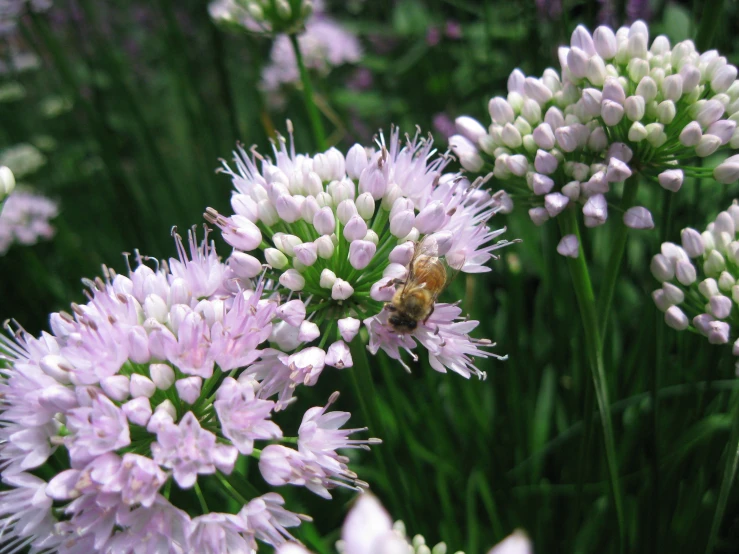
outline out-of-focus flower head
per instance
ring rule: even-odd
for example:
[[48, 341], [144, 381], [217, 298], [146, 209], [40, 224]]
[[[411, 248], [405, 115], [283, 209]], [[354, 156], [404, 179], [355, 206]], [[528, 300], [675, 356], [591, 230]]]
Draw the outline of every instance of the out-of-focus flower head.
[[[358, 38], [333, 19], [317, 14], [306, 21], [304, 31], [298, 35], [298, 42], [306, 67], [324, 78], [335, 67], [358, 62], [362, 54], [361, 47]], [[299, 69], [290, 38], [285, 34], [281, 34], [274, 41], [270, 56], [270, 62], [263, 69], [261, 86], [265, 91], [274, 92], [286, 85], [297, 85], [300, 81]]]
[[[13, 191], [7, 198], [3, 204], [2, 195], [0, 191], [0, 255], [5, 254], [12, 245], [17, 244], [26, 246], [35, 244], [41, 240], [53, 238], [55, 230], [49, 221], [58, 215], [58, 207], [57, 203], [41, 195], [19, 188]], [[9, 182], [0, 177], [0, 181], [5, 181], [0, 185], [0, 189]]]
[[300, 32], [303, 28], [306, 20], [315, 10], [319, 12], [323, 4], [313, 0], [213, 0], [208, 7], [211, 18], [217, 23], [227, 28], [259, 34], [274, 35], [281, 33], [291, 34]]
[[21, 143], [4, 149], [0, 153], [0, 166], [7, 166], [13, 173], [16, 179], [20, 180], [37, 171], [47, 162], [46, 158], [33, 144]]
[[[679, 190], [685, 177], [713, 177], [724, 183], [736, 181], [739, 171], [735, 160], [714, 170], [687, 165], [685, 160], [739, 147], [739, 85], [736, 68], [715, 50], [699, 53], [690, 39], [671, 46], [666, 36], [658, 36], [649, 44], [649, 28], [640, 20], [614, 33], [608, 26], [598, 27], [592, 35], [581, 25], [573, 32], [570, 46], [559, 48], [560, 71], [546, 69], [541, 78], [526, 76], [517, 68], [509, 77], [507, 97], [493, 97], [488, 104], [492, 123], [488, 129], [470, 117], [457, 118], [458, 135], [450, 138], [450, 145], [466, 169], [474, 173], [491, 169], [513, 198], [528, 208], [530, 217], [538, 226], [574, 206], [582, 210], [586, 227], [602, 226], [609, 216], [608, 204], [617, 196], [611, 188], [634, 174], [672, 192]], [[619, 213], [627, 226], [638, 229], [653, 228], [652, 216], [645, 207]]]
[[[273, 160], [239, 147], [234, 156], [234, 166], [222, 165], [236, 187], [231, 203], [235, 215], [226, 217], [209, 208], [205, 219], [221, 228], [225, 240], [241, 253], [260, 251], [271, 268], [267, 275], [276, 282], [276, 289], [288, 302], [284, 305], [283, 322], [274, 328], [271, 340], [287, 353], [318, 341], [318, 349], [330, 345], [322, 362], [340, 368], [353, 365], [347, 344], [356, 339], [362, 321], [369, 334], [369, 349], [374, 354], [380, 349], [401, 361], [401, 350], [411, 354], [418, 342], [429, 351], [431, 365], [438, 371], [454, 370], [464, 376], [483, 375], [475, 366], [471, 358], [492, 355], [479, 347], [491, 343], [472, 339], [469, 334], [479, 323], [462, 318], [458, 305], [437, 303], [432, 315], [407, 334], [397, 333], [388, 323], [388, 313], [383, 304], [392, 300], [399, 283], [404, 280], [417, 243], [431, 237], [438, 247], [438, 256], [456, 260], [459, 270], [469, 273], [491, 271], [487, 264], [508, 241], [495, 241], [506, 229], [491, 230], [486, 223], [502, 206], [498, 198], [483, 189], [483, 177], [472, 183], [460, 174], [444, 173], [449, 157], [436, 155], [431, 138], [401, 136], [399, 129], [393, 129], [388, 139], [380, 133], [375, 149], [356, 144], [345, 154], [334, 148], [315, 155], [296, 154], [290, 127], [289, 140], [280, 136], [273, 149]], [[310, 382], [314, 379], [308, 371], [305, 378]]]
[[665, 321], [668, 326], [680, 331], [690, 328], [705, 336], [711, 344], [733, 344], [733, 354], [739, 357], [739, 322], [737, 304], [739, 300], [739, 235], [739, 203], [735, 199], [731, 206], [716, 217], [703, 232], [690, 228], [682, 229], [680, 245], [669, 242], [661, 244], [661, 252], [653, 257], [650, 268], [654, 277], [663, 284], [651, 294], [658, 308], [665, 313]]
[[[201, 552], [256, 551], [258, 541], [275, 546], [294, 538], [289, 530], [309, 518], [285, 510], [282, 497], [274, 492], [254, 497], [245, 486], [239, 458], [258, 458], [263, 479], [271, 485], [303, 485], [327, 498], [336, 485], [358, 490], [364, 485], [348, 467], [342, 448], [365, 448], [379, 441], [350, 438], [364, 429], [342, 429], [350, 414], [327, 411], [336, 394], [326, 406], [308, 409], [296, 437], [286, 437], [271, 417], [309, 373], [316, 379], [324, 364], [314, 348], [291, 355], [263, 349], [284, 309], [275, 299], [265, 299], [261, 264], [243, 254], [224, 264], [206, 238], [198, 245], [193, 232], [189, 234], [189, 252], [177, 236], [178, 257], [149, 265], [137, 254], [137, 267], [124, 276], [105, 267], [105, 279], [87, 280], [89, 301], [83, 305], [72, 304], [72, 313], [51, 314], [51, 332], [34, 337], [19, 328], [0, 342], [0, 468], [4, 489], [0, 494], [1, 549], [28, 548], [32, 551], [87, 552]], [[240, 508], [237, 513], [221, 513], [201, 502], [201, 514], [189, 515], [182, 508], [201, 497], [199, 481], [209, 475]], [[272, 354], [281, 362], [269, 368], [254, 362]], [[33, 473], [43, 465], [50, 478], [41, 479]], [[289, 450], [281, 465], [274, 449]], [[298, 451], [283, 447], [281, 443], [298, 444]]]
[[[415, 535], [412, 539], [407, 536], [405, 526], [402, 521], [393, 522], [389, 514], [374, 496], [368, 493], [359, 498], [347, 515], [342, 528], [341, 539], [336, 544], [337, 552], [341, 554], [398, 554], [447, 553], [447, 546], [443, 542], [433, 546], [427, 545], [423, 535]], [[531, 543], [523, 532], [517, 531], [489, 550], [488, 554], [533, 554]], [[311, 554], [307, 549], [293, 543], [285, 543], [277, 550], [277, 554]], [[458, 550], [455, 554], [465, 554]]]
[[16, 29], [18, 20], [23, 14], [25, 8], [27, 8], [36, 12], [41, 12], [50, 8], [52, 4], [51, 0], [3, 0], [0, 4], [0, 36], [5, 36], [14, 33]]

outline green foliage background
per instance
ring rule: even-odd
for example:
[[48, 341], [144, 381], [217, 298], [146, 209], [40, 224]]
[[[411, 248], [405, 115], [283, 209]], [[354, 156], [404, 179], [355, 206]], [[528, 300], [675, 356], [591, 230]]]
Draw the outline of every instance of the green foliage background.
[[[493, 220], [524, 242], [508, 249], [490, 273], [457, 280], [447, 298], [462, 298], [466, 311], [481, 323], [476, 336], [492, 338], [509, 361], [480, 361], [489, 378], [484, 383], [433, 372], [423, 359], [409, 375], [385, 356], [370, 358], [373, 386], [356, 381], [358, 369], [326, 372], [316, 387], [305, 392], [304, 405], [322, 404], [333, 389], [344, 392], [339, 407], [353, 412], [353, 425], [367, 425], [385, 444], [354, 459], [354, 468], [409, 531], [472, 554], [482, 552], [516, 528], [526, 529], [540, 552], [705, 552], [713, 526], [719, 534], [715, 552], [739, 552], [739, 497], [724, 473], [738, 455], [728, 447], [739, 423], [739, 389], [731, 353], [694, 336], [666, 328], [648, 293], [657, 286], [647, 267], [662, 240], [678, 241], [681, 227], [702, 227], [737, 196], [737, 187], [688, 181], [667, 210], [658, 192], [642, 187], [643, 204], [655, 208], [656, 230], [631, 233], [605, 341], [605, 360], [625, 513], [623, 543], [612, 504], [600, 426], [585, 400], [592, 383], [585, 359], [582, 329], [566, 264], [555, 251], [560, 232], [552, 223], [535, 229], [523, 210]], [[13, 317], [34, 333], [46, 328], [48, 313], [82, 300], [80, 278], [99, 275], [102, 262], [124, 272], [123, 251], [167, 258], [175, 253], [169, 229], [201, 225], [205, 206], [227, 211], [231, 184], [213, 171], [238, 140], [268, 152], [271, 126], [283, 131], [286, 117], [294, 122], [299, 150], [315, 150], [300, 90], [292, 92], [283, 111], [269, 111], [255, 84], [271, 49], [269, 39], [221, 32], [209, 19], [204, 1], [80, 0], [55, 2], [49, 13], [25, 16], [15, 41], [42, 57], [39, 70], [0, 76], [0, 88], [21, 86], [22, 93], [0, 103], [0, 150], [23, 141], [38, 145], [49, 161], [26, 182], [61, 202], [55, 239], [29, 248], [15, 247], [0, 259], [0, 319]], [[416, 125], [432, 131], [434, 114], [471, 115], [487, 123], [487, 99], [504, 92], [508, 75], [515, 66], [532, 75], [556, 63], [556, 51], [579, 22], [593, 29], [600, 3], [566, 2], [556, 21], [539, 14], [534, 2], [445, 0], [351, 1], [330, 3], [330, 12], [361, 37], [366, 52], [360, 65], [371, 72], [373, 85], [365, 91], [346, 86], [356, 68], [342, 68], [314, 83], [332, 143], [347, 147], [356, 141], [368, 143], [376, 129], [395, 123], [411, 133]], [[735, 2], [704, 4], [652, 2], [651, 35], [665, 33], [674, 41], [697, 36], [699, 50], [717, 48], [734, 64], [739, 63]], [[330, 503], [301, 490], [289, 489], [289, 502], [316, 518], [300, 532], [303, 541], [318, 552], [330, 552], [352, 495], [338, 492]], [[609, 256], [613, 219], [607, 225], [587, 234], [585, 245], [597, 295]], [[426, 34], [452, 20], [461, 24], [461, 37], [430, 45]], [[729, 493], [724, 518], [715, 517], [721, 488]], [[625, 21], [625, 8], [616, 2], [617, 21]]]

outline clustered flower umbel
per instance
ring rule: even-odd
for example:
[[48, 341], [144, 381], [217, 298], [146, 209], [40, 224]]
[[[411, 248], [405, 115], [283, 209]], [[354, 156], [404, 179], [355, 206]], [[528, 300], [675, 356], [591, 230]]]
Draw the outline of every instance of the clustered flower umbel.
[[[72, 313], [51, 314], [51, 331], [36, 338], [19, 328], [0, 342], [0, 452], [3, 489], [0, 493], [0, 543], [3, 551], [60, 552], [188, 552], [211, 553], [256, 551], [257, 540], [275, 546], [294, 538], [288, 529], [310, 518], [287, 511], [279, 493], [252, 494], [255, 473], [242, 475], [245, 458], [258, 458], [259, 473], [270, 486], [301, 485], [327, 499], [337, 485], [356, 490], [366, 486], [347, 466], [348, 459], [336, 450], [367, 447], [379, 441], [350, 439], [351, 434], [367, 429], [341, 429], [351, 414], [327, 411], [339, 394], [333, 394], [326, 405], [306, 410], [296, 437], [287, 437], [271, 416], [290, 399], [296, 384], [316, 380], [325, 365], [325, 354], [314, 347], [290, 355], [265, 348], [275, 323], [282, 318], [299, 325], [300, 317], [263, 291], [264, 283], [244, 276], [245, 269], [221, 262], [207, 237], [199, 246], [190, 232], [190, 254], [177, 236], [179, 256], [151, 267], [137, 254], [138, 266], [126, 276], [105, 268], [105, 278], [87, 282], [89, 302], [72, 306]], [[235, 502], [237, 513], [210, 511], [225, 504], [208, 507], [199, 487], [206, 480]], [[248, 273], [254, 278], [262, 271], [258, 264]], [[200, 512], [192, 511], [200, 498]]]
[[308, 0], [212, 0], [208, 7], [211, 18], [217, 23], [233, 29], [257, 34], [272, 35], [282, 33], [291, 34], [301, 31], [305, 21], [313, 12], [315, 2]]
[[668, 242], [661, 244], [661, 253], [654, 256], [651, 263], [651, 270], [654, 277], [662, 283], [662, 287], [653, 292], [652, 296], [658, 308], [664, 312], [667, 325], [680, 331], [690, 328], [705, 336], [711, 344], [725, 344], [733, 342], [733, 354], [739, 357], [739, 322], [736, 305], [739, 301], [739, 238], [739, 203], [735, 199], [731, 206], [716, 217], [702, 233], [692, 228], [683, 229], [681, 233], [681, 246]]
[[[17, 188], [2, 203], [2, 190], [4, 185], [0, 182], [0, 255], [5, 254], [14, 243], [25, 246], [36, 244], [39, 240], [52, 238], [55, 230], [50, 221], [58, 215], [58, 206], [56, 202], [41, 195], [25, 189]], [[7, 183], [1, 175], [0, 181]], [[4, 168], [0, 168], [0, 174]]]
[[[342, 528], [341, 538], [336, 545], [337, 552], [341, 554], [447, 554], [447, 545], [442, 542], [432, 546], [427, 545], [423, 535], [416, 535], [411, 539], [407, 538], [405, 526], [401, 520], [393, 523], [391, 517], [376, 498], [369, 493], [360, 497], [347, 515]], [[487, 554], [532, 554], [532, 544], [522, 531], [516, 531], [490, 550]], [[301, 545], [287, 542], [277, 549], [277, 554], [312, 554]], [[464, 554], [461, 550], [454, 554]]]
[[[679, 190], [685, 176], [711, 177], [712, 169], [687, 166], [685, 160], [739, 147], [739, 86], [736, 68], [715, 50], [698, 53], [692, 40], [683, 41], [672, 47], [666, 36], [657, 36], [649, 47], [649, 33], [645, 23], [638, 21], [614, 33], [608, 26], [599, 26], [592, 35], [581, 25], [573, 31], [570, 47], [559, 48], [560, 73], [550, 67], [541, 78], [526, 76], [516, 68], [508, 79], [508, 97], [493, 97], [488, 104], [493, 124], [488, 129], [466, 115], [456, 120], [459, 134], [450, 138], [450, 145], [465, 168], [475, 174], [493, 164], [495, 177], [503, 181], [512, 197], [528, 206], [531, 219], [539, 226], [574, 204], [581, 207], [586, 227], [600, 226], [607, 220], [611, 187], [636, 173], [672, 192]], [[633, 229], [653, 228], [652, 214], [643, 206], [625, 206], [624, 223]], [[713, 176], [721, 183], [734, 182], [739, 175], [739, 162], [734, 161], [713, 171]], [[569, 234], [557, 248], [562, 255], [577, 256], [577, 238]]]
[[290, 144], [282, 136], [274, 146], [274, 160], [263, 157], [253, 149], [250, 154], [240, 147], [234, 155], [235, 169], [223, 164], [236, 189], [231, 202], [235, 214], [228, 218], [209, 208], [205, 218], [222, 229], [224, 239], [237, 250], [232, 258], [257, 263], [251, 253], [261, 250], [281, 294], [304, 315], [311, 315], [298, 326], [288, 319], [274, 329], [272, 340], [285, 352], [318, 341], [319, 350], [330, 344], [326, 356], [337, 367], [350, 367], [353, 361], [347, 344], [356, 339], [362, 321], [369, 334], [369, 351], [375, 355], [382, 348], [389, 356], [402, 362], [401, 349], [411, 353], [417, 342], [428, 350], [431, 366], [442, 373], [450, 369], [466, 377], [485, 375], [474, 366], [472, 357], [496, 356], [479, 347], [491, 345], [489, 341], [471, 339], [469, 334], [479, 323], [461, 318], [462, 309], [455, 304], [436, 303], [433, 314], [410, 334], [397, 334], [387, 323], [388, 313], [383, 303], [391, 300], [398, 284], [405, 276], [417, 242], [433, 234], [440, 255], [456, 260], [462, 272], [473, 273], [490, 271], [485, 265], [493, 256], [494, 251], [510, 243], [505, 241], [492, 242], [506, 229], [490, 230], [486, 221], [502, 207], [497, 198], [481, 188], [484, 178], [471, 183], [459, 174], [443, 173], [449, 156], [436, 156], [431, 138], [409, 137], [402, 143], [399, 130], [394, 128], [387, 142], [382, 134], [377, 141], [378, 149], [366, 149], [356, 143], [345, 156], [336, 147], [314, 156], [296, 154], [290, 130]]

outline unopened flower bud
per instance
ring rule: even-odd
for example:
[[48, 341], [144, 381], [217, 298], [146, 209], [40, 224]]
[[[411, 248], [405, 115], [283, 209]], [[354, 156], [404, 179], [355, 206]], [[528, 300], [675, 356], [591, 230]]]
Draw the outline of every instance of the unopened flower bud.
[[648, 132], [646, 128], [642, 123], [638, 122], [634, 122], [629, 129], [628, 134], [628, 139], [633, 142], [640, 142], [646, 139], [648, 135]]
[[607, 170], [605, 175], [607, 182], [619, 182], [624, 181], [632, 175], [632, 171], [628, 165], [615, 157], [612, 157], [609, 161]]
[[593, 33], [593, 40], [596, 53], [604, 59], [609, 60], [616, 56], [617, 48], [617, 41], [614, 33], [608, 26], [598, 26]]
[[715, 71], [711, 79], [711, 87], [716, 93], [726, 92], [735, 81], [737, 77], [737, 67], [730, 65], [724, 65]]
[[149, 366], [149, 371], [151, 378], [157, 389], [166, 390], [171, 387], [175, 380], [175, 374], [173, 369], [170, 365], [162, 363], [154, 363]]
[[668, 258], [662, 254], [658, 254], [652, 257], [650, 265], [650, 270], [652, 274], [658, 281], [663, 282], [672, 280], [675, 276], [673, 263]]
[[316, 324], [311, 321], [305, 320], [299, 325], [298, 337], [298, 341], [302, 342], [307, 343], [311, 342], [316, 339], [320, 336], [320, 330], [317, 324]]
[[549, 218], [549, 215], [546, 209], [542, 207], [537, 207], [529, 209], [528, 213], [531, 219], [535, 225], [540, 226], [544, 224]]
[[605, 124], [609, 126], [615, 126], [620, 122], [624, 115], [624, 108], [621, 104], [609, 99], [602, 102], [601, 115]]
[[626, 116], [630, 121], [640, 121], [644, 117], [645, 111], [645, 100], [642, 96], [638, 96], [630, 96], [626, 98], [624, 107]]
[[175, 382], [175, 387], [178, 393], [179, 397], [187, 403], [192, 405], [196, 402], [200, 395], [202, 384], [202, 378], [197, 376], [192, 376], [186, 378], [180, 379]]
[[670, 100], [666, 100], [657, 105], [657, 116], [659, 123], [666, 125], [672, 122], [676, 115], [676, 108], [674, 102]]
[[244, 279], [250, 279], [259, 275], [262, 271], [262, 264], [258, 259], [248, 254], [236, 251], [234, 251], [228, 259], [228, 265], [237, 277]]
[[727, 344], [729, 341], [730, 331], [730, 327], [728, 323], [721, 321], [711, 321], [708, 325], [708, 330], [707, 335], [710, 344]]
[[652, 292], [652, 298], [657, 308], [661, 311], [665, 312], [672, 305], [667, 298], [663, 289], [657, 289]]
[[726, 267], [725, 259], [718, 250], [711, 250], [708, 254], [703, 267], [706, 274], [710, 276], [718, 276]]
[[532, 189], [535, 195], [544, 195], [550, 192], [554, 185], [554, 181], [548, 176], [537, 173], [532, 175]]
[[572, 181], [562, 187], [562, 193], [574, 202], [578, 200], [580, 196], [580, 183], [577, 181]]
[[679, 169], [673, 169], [671, 170], [666, 170], [658, 175], [658, 183], [664, 188], [672, 192], [677, 192], [681, 188], [683, 181], [683, 171]]
[[545, 195], [545, 208], [550, 217], [555, 217], [564, 210], [569, 202], [569, 198], [561, 193], [556, 192]]
[[525, 176], [529, 168], [528, 164], [528, 160], [525, 155], [518, 154], [505, 157], [505, 164], [512, 174], [520, 177]]
[[503, 98], [499, 97], [496, 97], [491, 99], [488, 105], [488, 109], [493, 122], [501, 126], [513, 122], [515, 118], [515, 114], [510, 104]]
[[680, 331], [684, 330], [688, 327], [689, 323], [688, 317], [685, 314], [678, 306], [672, 305], [665, 312], [665, 323], [670, 327], [676, 330]]
[[561, 255], [566, 257], [577, 258], [579, 254], [579, 242], [576, 235], [570, 234], [562, 237], [560, 241], [557, 246], [557, 252]]
[[275, 248], [268, 248], [264, 250], [265, 259], [267, 264], [276, 269], [282, 269], [286, 267], [289, 262], [287, 257], [279, 250]]
[[651, 77], [647, 76], [642, 78], [636, 88], [635, 94], [644, 98], [646, 102], [651, 101], [655, 99], [658, 93], [658, 89], [657, 85]]
[[[130, 382], [127, 376], [119, 374], [103, 378], [100, 383], [102, 389], [108, 397], [116, 401], [121, 402], [130, 396]], [[40, 366], [44, 371], [44, 361], [48, 356], [42, 360]]]
[[628, 209], [625, 213], [623, 219], [625, 225], [630, 228], [637, 229], [650, 229], [654, 228], [654, 224], [651, 212], [644, 207], [638, 206]]
[[555, 131], [555, 135], [557, 143], [564, 152], [572, 152], [576, 150], [578, 146], [578, 137], [575, 128], [572, 126], [560, 126]]
[[459, 160], [463, 168], [474, 173], [478, 172], [482, 169], [484, 162], [480, 156], [475, 146], [466, 137], [459, 135], [453, 135], [448, 142], [450, 147]]
[[526, 77], [524, 81], [524, 93], [535, 100], [540, 104], [545, 104], [551, 100], [553, 93], [541, 80], [531, 77]]
[[323, 259], [329, 259], [333, 256], [334, 248], [334, 243], [329, 235], [324, 235], [313, 241], [316, 246], [318, 256]]
[[346, 157], [346, 171], [348, 176], [355, 181], [359, 179], [362, 172], [368, 164], [368, 159], [366, 151], [364, 147], [358, 144], [354, 144], [349, 150]]
[[583, 207], [583, 213], [586, 218], [586, 226], [593, 227], [605, 223], [607, 216], [607, 203], [603, 194], [595, 194], [589, 198]]
[[455, 126], [458, 133], [464, 136], [474, 144], [477, 144], [478, 140], [487, 134], [487, 130], [478, 121], [471, 117], [467, 116], [460, 116], [455, 119]]
[[295, 269], [288, 269], [280, 276], [279, 281], [282, 285], [291, 290], [295, 292], [301, 291], [305, 285], [305, 278]]
[[130, 393], [133, 398], [136, 398], [142, 396], [149, 398], [155, 393], [157, 387], [152, 380], [145, 376], [140, 374], [135, 373], [130, 376]]
[[145, 396], [139, 396], [122, 405], [121, 408], [127, 419], [133, 424], [145, 427], [149, 421], [152, 415], [152, 410], [150, 400]]
[[345, 300], [352, 296], [354, 291], [353, 287], [347, 282], [342, 279], [337, 278], [332, 287], [332, 293], [331, 295], [334, 300]]
[[721, 139], [714, 135], [708, 134], [704, 134], [701, 138], [698, 144], [695, 148], [696, 155], [700, 157], [705, 157], [710, 155], [714, 153], [721, 145]]
[[678, 281], [685, 286], [689, 286], [695, 282], [697, 278], [697, 274], [695, 266], [690, 261], [680, 260], [675, 264], [675, 276]]
[[12, 172], [8, 167], [4, 166], [0, 166], [0, 203], [14, 190], [15, 186], [15, 180], [14, 176]]
[[712, 278], [708, 278], [700, 282], [698, 286], [699, 291], [708, 301], [712, 297], [719, 294], [718, 284], [716, 280]]
[[533, 138], [537, 146], [545, 150], [551, 150], [555, 145], [555, 134], [551, 127], [548, 123], [541, 123], [533, 130]]
[[376, 251], [376, 245], [371, 242], [363, 240], [355, 240], [350, 244], [349, 253], [349, 260], [353, 268], [360, 270], [366, 268], [369, 264]]
[[725, 160], [714, 169], [713, 174], [714, 178], [719, 182], [723, 184], [730, 184], [735, 182], [739, 177], [739, 155], [734, 155]]
[[555, 172], [558, 165], [558, 161], [555, 156], [550, 153], [540, 149], [537, 150], [534, 164], [536, 171], [542, 174], [549, 175]]

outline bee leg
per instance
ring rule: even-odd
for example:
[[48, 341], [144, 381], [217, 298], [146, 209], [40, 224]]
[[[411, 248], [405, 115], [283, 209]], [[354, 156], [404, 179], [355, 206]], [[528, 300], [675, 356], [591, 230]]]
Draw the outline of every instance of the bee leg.
[[428, 323], [427, 322], [433, 314], [435, 309], [435, 304], [433, 304], [431, 310], [428, 315], [423, 321], [424, 324]]
[[393, 286], [403, 285], [407, 282], [406, 281], [401, 279], [395, 278], [397, 279], [393, 279], [390, 284]]
[[390, 303], [385, 303], [383, 308], [390, 312], [394, 312], [397, 311], [396, 307], [394, 306]]

